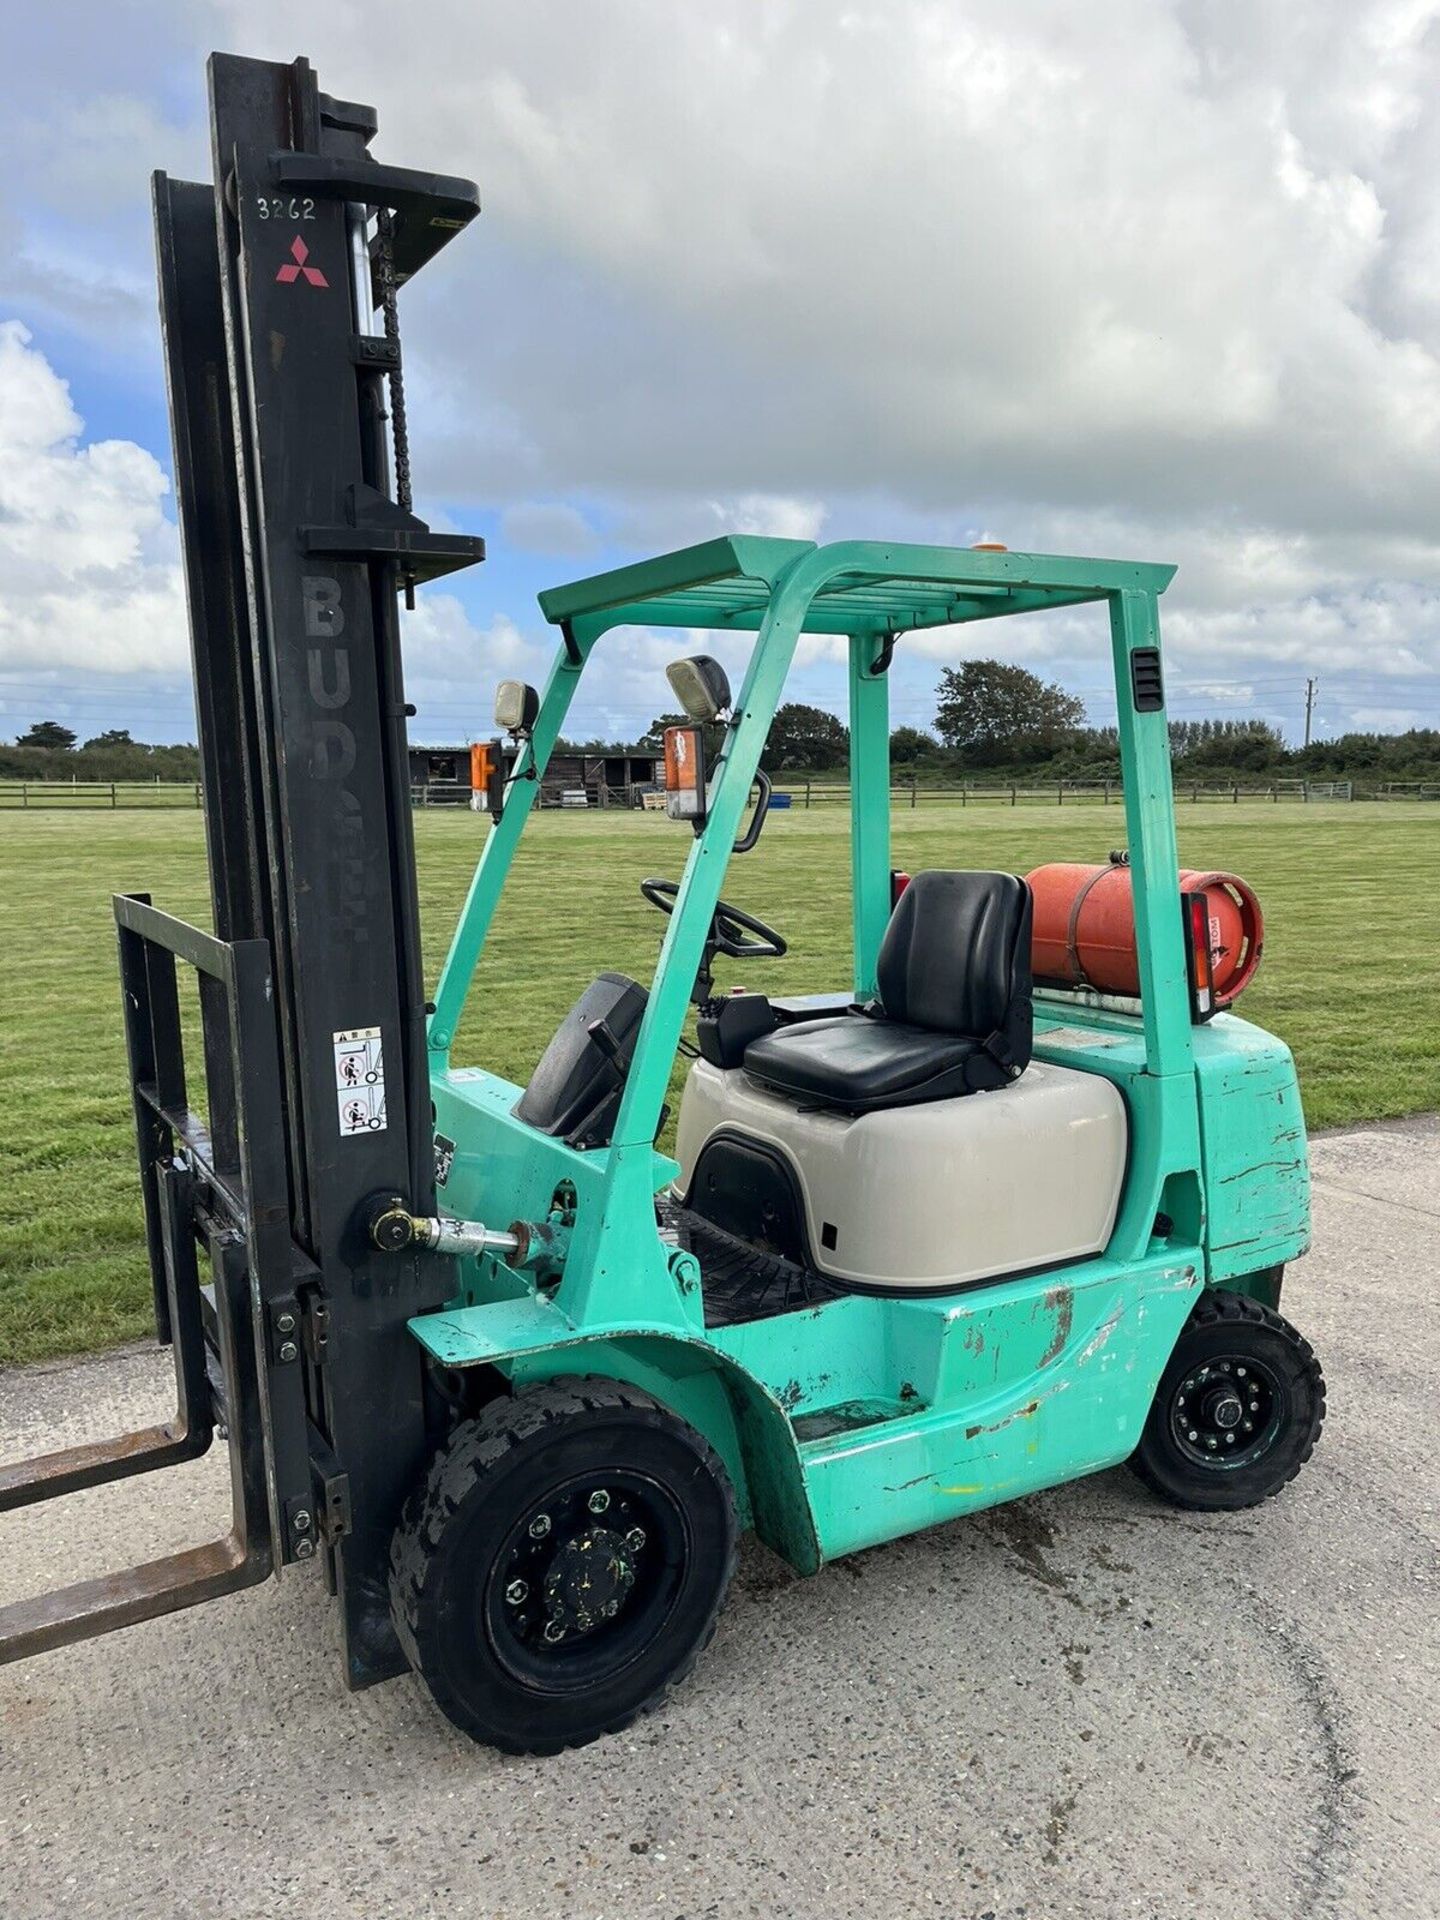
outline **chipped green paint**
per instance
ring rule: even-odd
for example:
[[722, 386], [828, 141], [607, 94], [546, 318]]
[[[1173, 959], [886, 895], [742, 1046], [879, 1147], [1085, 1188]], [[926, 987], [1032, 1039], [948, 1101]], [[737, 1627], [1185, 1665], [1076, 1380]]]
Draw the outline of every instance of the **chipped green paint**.
[[[747, 1524], [803, 1572], [839, 1555], [1114, 1464], [1133, 1450], [1161, 1372], [1198, 1291], [1208, 1282], [1263, 1286], [1255, 1277], [1302, 1250], [1308, 1235], [1307, 1157], [1292, 1062], [1278, 1041], [1228, 1014], [1199, 1029], [1189, 1019], [1165, 711], [1136, 713], [1130, 695], [1130, 654], [1159, 644], [1158, 601], [1172, 570], [1126, 563], [851, 542], [830, 546], [734, 536], [542, 594], [545, 616], [566, 629], [535, 728], [509, 783], [503, 817], [490, 831], [439, 983], [429, 1036], [436, 1128], [457, 1144], [442, 1200], [448, 1213], [497, 1223], [565, 1215], [570, 1242], [556, 1270], [537, 1277], [490, 1256], [465, 1262], [460, 1296], [411, 1324], [417, 1340], [446, 1367], [495, 1366], [518, 1387], [569, 1372], [600, 1372], [645, 1387], [706, 1433], [729, 1467]], [[707, 1330], [696, 1263], [660, 1240], [653, 1199], [677, 1169], [653, 1148], [695, 972], [770, 724], [802, 631], [850, 636], [852, 984], [868, 993], [889, 904], [887, 651], [912, 629], [1089, 602], [1108, 606], [1142, 983], [1141, 1014], [1037, 1000], [1035, 1056], [1104, 1075], [1120, 1088], [1129, 1115], [1131, 1156], [1119, 1216], [1103, 1256], [938, 1298], [851, 1296], [760, 1322]], [[706, 828], [691, 841], [610, 1147], [583, 1153], [534, 1132], [514, 1116], [520, 1089], [486, 1071], [451, 1066], [450, 1043], [545, 766], [595, 645], [612, 626], [752, 629], [758, 635], [716, 768]]]
[[1062, 1353], [1068, 1340], [1073, 1322], [1073, 1291], [1067, 1287], [1051, 1288], [1044, 1297], [1043, 1308], [1052, 1317], [1053, 1329], [1051, 1341], [1040, 1361], [1042, 1368]]

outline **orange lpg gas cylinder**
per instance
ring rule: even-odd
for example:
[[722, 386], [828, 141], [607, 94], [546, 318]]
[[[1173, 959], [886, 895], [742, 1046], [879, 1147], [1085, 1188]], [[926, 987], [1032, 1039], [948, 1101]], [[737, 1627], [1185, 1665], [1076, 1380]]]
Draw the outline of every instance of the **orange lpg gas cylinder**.
[[[1108, 866], [1058, 862], [1041, 866], [1026, 876], [1034, 898], [1032, 964], [1037, 984], [1088, 987], [1101, 992], [1133, 996], [1140, 991], [1130, 867], [1127, 863], [1112, 861]], [[1179, 870], [1182, 894], [1204, 893], [1207, 899], [1215, 1005], [1230, 1006], [1252, 978], [1261, 960], [1264, 918], [1252, 887], [1233, 874]]]

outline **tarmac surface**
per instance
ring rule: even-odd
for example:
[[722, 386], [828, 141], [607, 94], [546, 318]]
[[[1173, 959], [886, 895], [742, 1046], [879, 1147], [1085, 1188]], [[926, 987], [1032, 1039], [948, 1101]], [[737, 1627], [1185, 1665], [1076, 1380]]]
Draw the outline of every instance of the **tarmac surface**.
[[[1315, 1139], [1315, 1251], [1290, 1273], [1283, 1306], [1320, 1351], [1331, 1391], [1327, 1432], [1302, 1477], [1270, 1506], [1227, 1518], [1161, 1509], [1123, 1469], [849, 1559], [806, 1582], [757, 1547], [746, 1553], [716, 1641], [685, 1688], [628, 1733], [551, 1761], [506, 1759], [462, 1741], [409, 1678], [355, 1696], [344, 1692], [319, 1577], [300, 1569], [257, 1590], [0, 1672], [0, 1916], [228, 1920], [270, 1915], [705, 1920], [709, 1916], [938, 1915], [944, 1919], [1363, 1920], [1440, 1915], [1440, 1486], [1435, 1382], [1440, 1375], [1440, 1117], [1424, 1117]], [[220, 1450], [196, 1465], [0, 1519], [0, 1602], [207, 1537], [227, 1505]], [[0, 1459], [136, 1426], [165, 1411], [166, 1360], [133, 1353], [0, 1376]]]

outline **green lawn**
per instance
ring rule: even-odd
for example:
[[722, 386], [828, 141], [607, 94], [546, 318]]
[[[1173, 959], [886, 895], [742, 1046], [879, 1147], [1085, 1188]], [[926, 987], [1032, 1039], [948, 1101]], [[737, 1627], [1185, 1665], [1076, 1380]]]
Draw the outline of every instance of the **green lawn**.
[[[149, 1283], [141, 1246], [109, 893], [148, 888], [166, 909], [203, 922], [208, 910], [202, 831], [195, 814], [7, 814], [0, 833], [0, 1364], [90, 1348], [140, 1335], [148, 1328]], [[1267, 918], [1266, 961], [1242, 1011], [1283, 1035], [1297, 1054], [1310, 1124], [1327, 1125], [1440, 1106], [1440, 807], [1255, 805], [1180, 808], [1181, 852], [1187, 865], [1236, 869], [1257, 887]], [[605, 967], [648, 978], [662, 923], [639, 899], [636, 882], [647, 873], [677, 874], [685, 851], [685, 834], [655, 814], [545, 815], [535, 819], [478, 979], [457, 1051], [522, 1081], [558, 1019], [583, 984]], [[791, 939], [791, 958], [721, 976], [796, 990], [848, 984], [848, 817], [840, 807], [774, 816], [755, 855], [734, 864], [727, 886], [738, 903], [775, 922]], [[1046, 858], [1100, 859], [1122, 837], [1120, 809], [960, 807], [940, 802], [895, 811], [895, 863], [1028, 869]], [[485, 828], [474, 815], [431, 812], [417, 816], [423, 914], [431, 975], [437, 968]]]

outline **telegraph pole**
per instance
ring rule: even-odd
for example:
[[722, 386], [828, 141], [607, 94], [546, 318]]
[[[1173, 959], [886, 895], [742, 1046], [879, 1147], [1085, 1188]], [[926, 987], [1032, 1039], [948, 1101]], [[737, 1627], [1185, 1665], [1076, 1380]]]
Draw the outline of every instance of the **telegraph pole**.
[[1318, 683], [1317, 678], [1309, 677], [1306, 684], [1305, 720], [1304, 725], [1304, 745], [1307, 749], [1311, 743], [1313, 706]]

